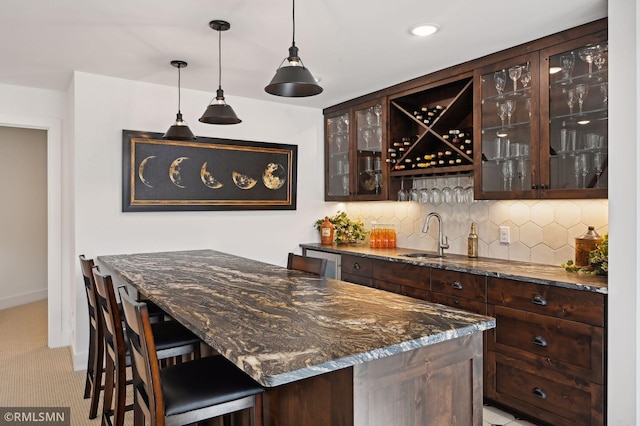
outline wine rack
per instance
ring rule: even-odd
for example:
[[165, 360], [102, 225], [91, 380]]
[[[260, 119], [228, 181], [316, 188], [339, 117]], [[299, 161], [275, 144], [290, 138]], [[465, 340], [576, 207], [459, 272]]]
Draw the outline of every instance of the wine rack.
[[390, 99], [389, 122], [390, 129], [387, 160], [390, 176], [422, 176], [426, 175], [469, 172], [473, 169], [473, 82], [471, 76], [399, 94]]

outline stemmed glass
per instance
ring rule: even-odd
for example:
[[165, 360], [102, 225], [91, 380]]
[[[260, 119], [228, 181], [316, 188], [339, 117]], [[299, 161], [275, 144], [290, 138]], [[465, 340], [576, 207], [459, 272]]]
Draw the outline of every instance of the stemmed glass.
[[531, 80], [531, 69], [530, 62], [528, 62], [522, 66], [521, 78], [521, 82], [526, 91], [527, 86]]
[[457, 179], [457, 184], [453, 189], [453, 201], [456, 203], [461, 203], [465, 201], [465, 197], [464, 188], [461, 184], [461, 178], [459, 175]]
[[409, 192], [409, 201], [418, 202], [420, 198], [420, 194], [418, 189], [416, 185], [417, 185], [415, 180], [413, 180], [413, 183], [412, 188]]
[[381, 124], [380, 117], [381, 119], [382, 110], [382, 106], [381, 104], [377, 104], [373, 107], [377, 120], [377, 124], [379, 125]]
[[589, 173], [588, 154], [587, 153], [583, 153], [579, 155], [580, 159], [579, 160], [579, 165], [580, 171], [582, 178], [582, 188], [586, 188], [585, 183], [585, 179], [588, 173]]
[[468, 178], [467, 187], [466, 185], [464, 189], [465, 195], [465, 201], [469, 203], [473, 202], [474, 200], [474, 194], [473, 179], [470, 175]]
[[453, 195], [452, 189], [450, 188], [448, 183], [448, 179], [444, 178], [444, 187], [442, 188], [442, 192], [443, 202], [449, 204], [451, 203], [453, 199], [452, 195]]
[[504, 120], [507, 112], [507, 108], [506, 103], [498, 103], [496, 104], [497, 108], [497, 113], [499, 117], [501, 120], [501, 126], [504, 127]]
[[604, 108], [607, 108], [608, 104], [608, 82], [605, 82], [600, 85], [600, 93], [601, 95]]
[[571, 83], [571, 76], [572, 72], [575, 62], [575, 56], [573, 52], [561, 55], [560, 60], [563, 73], [563, 77], [566, 81], [567, 78]]
[[576, 95], [577, 93], [578, 99], [579, 109], [579, 113], [582, 113], [582, 111], [584, 99], [588, 93], [589, 89], [588, 90], [588, 85], [584, 84], [577, 84], [575, 90]]
[[603, 153], [600, 151], [596, 151], [593, 155], [593, 166], [596, 177], [596, 183], [595, 187], [599, 189], [599, 183], [600, 175], [602, 174], [603, 170]]
[[522, 72], [522, 68], [519, 64], [510, 68], [509, 69], [509, 76], [512, 81], [513, 79], [513, 86], [514, 88], [513, 93], [515, 96], [517, 89], [517, 80], [521, 78]]
[[589, 78], [591, 78], [592, 70], [592, 66], [595, 57], [598, 53], [601, 47], [598, 46], [588, 46], [578, 51], [579, 58], [588, 64]]
[[509, 99], [504, 102], [506, 112], [508, 119], [508, 126], [512, 125], [511, 124], [511, 118], [514, 113], [515, 113], [516, 107], [516, 101], [512, 99]]
[[[598, 51], [593, 60], [593, 62], [597, 67], [598, 71], [601, 71], [602, 68], [606, 62], [606, 56], [608, 52], [608, 48], [605, 44], [605, 46], [600, 46], [599, 50]], [[599, 76], [599, 80], [602, 80], [602, 76]]]
[[365, 129], [362, 134], [362, 137], [365, 143], [365, 147], [364, 147], [367, 151], [370, 147], [370, 143], [372, 135], [370, 129]]
[[502, 96], [506, 83], [506, 74], [505, 70], [502, 70], [494, 72], [494, 82], [495, 86], [500, 98], [502, 98]]
[[349, 193], [349, 176], [350, 175], [346, 174], [342, 176], [342, 182], [344, 195], [348, 195]]
[[567, 99], [567, 104], [569, 108], [569, 115], [573, 114], [573, 107], [575, 103], [576, 99], [576, 93], [575, 89], [569, 89], [566, 91]]
[[398, 201], [408, 201], [409, 197], [409, 192], [405, 189], [404, 188], [404, 178], [402, 178], [401, 181], [401, 189], [398, 191], [397, 196]]
[[503, 162], [501, 171], [503, 176], [503, 189], [511, 191], [511, 186], [512, 180], [514, 176], [513, 160], [507, 159]]

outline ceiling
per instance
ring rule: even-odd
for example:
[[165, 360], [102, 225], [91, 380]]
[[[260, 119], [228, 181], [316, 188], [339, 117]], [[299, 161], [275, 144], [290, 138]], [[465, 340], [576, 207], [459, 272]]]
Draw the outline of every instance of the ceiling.
[[[296, 41], [300, 56], [325, 90], [321, 95], [307, 98], [281, 98], [266, 94], [264, 89], [287, 54], [292, 38], [292, 2], [287, 0], [3, 0], [0, 21], [0, 83], [67, 91], [74, 70], [90, 73], [171, 86], [177, 86], [177, 71], [169, 63], [174, 59], [188, 61], [188, 67], [182, 70], [182, 87], [215, 93], [218, 79], [218, 34], [208, 26], [210, 20], [221, 19], [231, 22], [231, 30], [222, 33], [222, 86], [231, 105], [235, 96], [322, 108], [450, 66], [606, 16], [608, 0], [541, 0], [525, 2], [509, 0], [309, 0], [296, 2]], [[437, 23], [442, 29], [432, 37], [418, 38], [407, 32], [412, 25], [426, 22]]]

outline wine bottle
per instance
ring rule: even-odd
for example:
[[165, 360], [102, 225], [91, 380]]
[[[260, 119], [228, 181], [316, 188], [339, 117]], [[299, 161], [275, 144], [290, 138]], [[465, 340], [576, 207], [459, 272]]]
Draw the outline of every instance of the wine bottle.
[[472, 222], [470, 232], [468, 238], [468, 258], [478, 258], [478, 237], [476, 229], [476, 224]]

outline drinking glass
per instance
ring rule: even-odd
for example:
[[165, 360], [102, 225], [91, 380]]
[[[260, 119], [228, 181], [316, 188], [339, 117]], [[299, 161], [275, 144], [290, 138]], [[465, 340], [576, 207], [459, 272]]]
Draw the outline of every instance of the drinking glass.
[[525, 90], [528, 86], [528, 85], [531, 80], [531, 69], [530, 62], [528, 62], [522, 66], [521, 78], [521, 82]]
[[438, 186], [438, 181], [439, 180], [435, 179], [434, 184], [430, 191], [430, 201], [434, 204], [440, 204], [442, 200], [442, 194]]
[[456, 203], [463, 203], [465, 200], [464, 188], [461, 184], [461, 178], [459, 175], [457, 179], [457, 184], [453, 189], [453, 201]]
[[382, 106], [381, 104], [377, 104], [373, 107], [374, 111], [375, 116], [376, 114], [377, 124], [379, 125], [381, 124], [380, 117], [381, 119], [382, 110]]
[[578, 51], [579, 58], [588, 64], [589, 78], [591, 78], [592, 70], [592, 65], [595, 57], [598, 53], [599, 49], [599, 46], [588, 46]]
[[369, 150], [370, 146], [370, 142], [372, 137], [371, 130], [369, 129], [365, 129], [362, 134], [362, 137], [365, 143], [364, 149]]
[[413, 181], [412, 188], [409, 192], [409, 201], [418, 202], [419, 202], [420, 196], [419, 190], [418, 189], [416, 185], [416, 181], [414, 179]]
[[501, 171], [503, 176], [503, 188], [506, 192], [511, 190], [512, 180], [514, 176], [514, 167], [513, 160], [507, 159], [503, 162]]
[[501, 98], [506, 84], [506, 74], [505, 70], [502, 70], [494, 72], [494, 82], [495, 86], [500, 98]]
[[349, 176], [350, 175], [346, 174], [342, 176], [342, 182], [344, 195], [348, 195], [349, 193]]
[[580, 115], [582, 111], [584, 99], [588, 93], [589, 89], [588, 85], [584, 84], [578, 84], [577, 86], [576, 84], [575, 92], [578, 97], [579, 111]]
[[599, 189], [599, 183], [600, 175], [602, 174], [603, 170], [603, 153], [600, 151], [596, 151], [593, 155], [593, 166], [596, 177], [596, 183], [595, 187]]
[[513, 86], [514, 88], [513, 93], [515, 96], [517, 89], [517, 80], [521, 78], [522, 72], [522, 68], [519, 64], [510, 68], [509, 69], [509, 76], [512, 81], [513, 79]]
[[508, 120], [508, 126], [512, 125], [511, 124], [511, 118], [514, 113], [515, 113], [516, 107], [516, 101], [512, 99], [507, 99], [504, 104]]
[[579, 156], [579, 163], [580, 173], [582, 177], [582, 188], [586, 188], [585, 183], [586, 176], [587, 176], [590, 170], [589, 169], [589, 154], [585, 153], [581, 153]]
[[527, 157], [523, 156], [518, 159], [517, 166], [517, 171], [518, 177], [520, 180], [520, 184], [521, 190], [524, 190], [524, 180], [526, 179], [527, 173], [527, 163], [526, 158]]
[[[593, 62], [597, 67], [598, 71], [601, 71], [602, 68], [606, 62], [606, 57], [608, 53], [608, 48], [605, 44], [605, 46], [598, 46], [600, 47], [595, 56], [594, 57]], [[602, 77], [602, 76], [598, 77], [601, 81]]]
[[453, 199], [453, 192], [450, 186], [449, 187], [448, 179], [444, 178], [444, 186], [442, 189], [442, 194], [443, 202], [444, 202], [448, 204], [452, 203]]
[[571, 115], [573, 114], [572, 110], [576, 100], [576, 90], [574, 89], [569, 89], [566, 91], [567, 99], [567, 104], [569, 108], [569, 114]]
[[604, 108], [607, 108], [608, 104], [608, 82], [605, 82], [600, 85], [600, 93], [601, 95]]
[[405, 189], [404, 188], [404, 178], [402, 178], [401, 181], [401, 189], [398, 191], [397, 196], [398, 201], [408, 201], [409, 195], [408, 191]]
[[573, 52], [564, 54], [560, 58], [561, 66], [563, 73], [563, 79], [567, 80], [567, 79], [571, 82], [572, 71], [575, 63], [575, 56]]
[[468, 182], [464, 189], [465, 195], [465, 201], [471, 204], [474, 200], [474, 194], [473, 179], [470, 175], [468, 178]]
[[501, 120], [501, 124], [504, 128], [504, 120], [506, 115], [507, 109], [507, 107], [505, 103], [496, 103], [497, 109], [497, 113], [498, 115]]
[[419, 202], [424, 204], [429, 203], [430, 199], [430, 191], [425, 185], [424, 187], [420, 189], [419, 194], [420, 192], [419, 201]]

